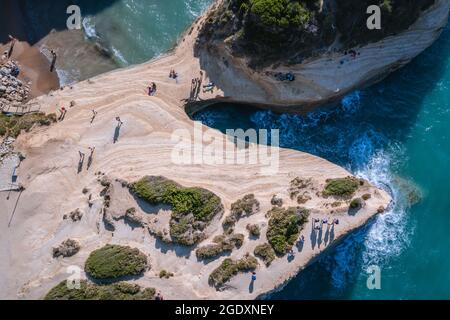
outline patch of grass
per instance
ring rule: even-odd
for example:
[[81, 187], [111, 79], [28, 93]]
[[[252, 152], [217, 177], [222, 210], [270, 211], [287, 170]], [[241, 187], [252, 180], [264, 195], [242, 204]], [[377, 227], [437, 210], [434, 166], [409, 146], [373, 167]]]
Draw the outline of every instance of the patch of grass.
[[85, 270], [88, 275], [96, 279], [114, 279], [126, 276], [138, 275], [144, 272], [147, 267], [147, 256], [137, 249], [126, 246], [111, 245], [107, 245], [102, 248], [96, 250], [90, 254], [85, 264]]
[[203, 232], [208, 223], [218, 214], [222, 214], [224, 209], [219, 197], [213, 193], [205, 189], [199, 188], [187, 188], [180, 185], [175, 182], [160, 176], [147, 176], [135, 183], [131, 184], [130, 189], [136, 196], [154, 205], [165, 204], [172, 206], [172, 215], [170, 223], [170, 233], [172, 240], [176, 243], [184, 245], [194, 245], [203, 239]]
[[237, 261], [230, 258], [225, 259], [220, 266], [213, 271], [209, 277], [210, 284], [216, 287], [220, 287], [229, 281], [240, 272], [246, 272], [253, 271], [257, 268], [259, 264], [256, 258], [252, 256], [248, 255]]
[[98, 285], [90, 283], [83, 279], [80, 284], [80, 289], [69, 289], [65, 280], [50, 290], [44, 298], [46, 300], [154, 300], [156, 290], [152, 288], [142, 288], [138, 285], [121, 282], [109, 285]]
[[323, 194], [327, 196], [331, 196], [348, 197], [353, 195], [358, 189], [360, 185], [360, 181], [353, 177], [348, 177], [344, 178], [332, 179], [327, 180], [327, 183], [323, 192]]
[[304, 225], [308, 221], [309, 211], [303, 208], [293, 208], [291, 207], [286, 210], [281, 208], [274, 208], [268, 212], [269, 220], [269, 225], [267, 233], [267, 238], [270, 244], [277, 254], [282, 255], [286, 254], [292, 247], [295, 243], [299, 236], [300, 232]]
[[1, 113], [0, 114], [0, 136], [9, 136], [14, 138], [18, 137], [22, 130], [29, 132], [34, 125], [43, 126], [48, 126], [56, 122], [56, 114], [51, 114], [47, 115], [43, 113], [39, 113], [27, 114], [23, 116], [7, 116]]
[[271, 263], [276, 259], [276, 255], [274, 250], [273, 249], [270, 244], [266, 243], [265, 244], [259, 245], [255, 248], [254, 253], [255, 256], [262, 259], [266, 266], [270, 266]]

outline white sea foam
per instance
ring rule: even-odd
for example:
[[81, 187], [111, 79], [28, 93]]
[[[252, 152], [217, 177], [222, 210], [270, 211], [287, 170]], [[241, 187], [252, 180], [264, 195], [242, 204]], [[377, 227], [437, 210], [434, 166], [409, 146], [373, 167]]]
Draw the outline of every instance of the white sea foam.
[[88, 39], [94, 39], [99, 38], [96, 31], [96, 27], [92, 17], [88, 16], [89, 17], [85, 17], [82, 21], [83, 29], [85, 34]]

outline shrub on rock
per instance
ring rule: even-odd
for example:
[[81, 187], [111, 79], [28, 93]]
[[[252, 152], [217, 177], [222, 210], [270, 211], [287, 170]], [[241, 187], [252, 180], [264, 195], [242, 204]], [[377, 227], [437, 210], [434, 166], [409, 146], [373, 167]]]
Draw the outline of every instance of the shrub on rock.
[[60, 256], [64, 257], [64, 258], [73, 256], [77, 253], [78, 253], [81, 247], [79, 243], [76, 241], [71, 239], [67, 239], [69, 240], [64, 241], [61, 245], [55, 248], [53, 248], [53, 257], [56, 258], [60, 257]]
[[131, 191], [138, 197], [154, 205], [165, 204], [172, 206], [172, 214], [170, 222], [170, 235], [174, 243], [190, 246], [197, 243], [204, 239], [204, 230], [212, 219], [217, 215], [223, 213], [223, 206], [219, 197], [208, 190], [200, 188], [186, 188], [170, 180], [160, 176], [147, 176], [137, 182], [130, 185]]
[[269, 220], [269, 225], [267, 233], [267, 238], [270, 244], [277, 254], [284, 255], [290, 250], [298, 238], [301, 230], [308, 220], [309, 211], [303, 208], [291, 208], [293, 207], [287, 209], [275, 208], [268, 212]]
[[46, 300], [154, 300], [156, 290], [152, 288], [142, 288], [138, 285], [121, 282], [109, 285], [98, 285], [90, 283], [83, 279], [80, 284], [80, 289], [69, 289], [65, 280], [50, 290], [44, 298]]
[[265, 244], [259, 245], [255, 248], [254, 253], [255, 256], [262, 259], [266, 266], [270, 266], [271, 263], [275, 260], [276, 256], [275, 252], [271, 246], [270, 244], [266, 243]]
[[353, 195], [358, 189], [360, 185], [360, 181], [353, 177], [348, 177], [344, 178], [333, 179], [327, 180], [327, 183], [323, 192], [324, 195], [329, 196], [349, 197]]
[[252, 256], [248, 255], [237, 261], [230, 258], [225, 259], [220, 266], [213, 271], [209, 277], [210, 284], [216, 287], [220, 287], [229, 281], [236, 275], [240, 272], [254, 271], [259, 265], [257, 259]]
[[96, 279], [114, 279], [126, 276], [138, 275], [144, 272], [147, 267], [147, 256], [137, 249], [126, 246], [112, 245], [107, 245], [91, 253], [85, 264], [85, 270], [88, 275]]

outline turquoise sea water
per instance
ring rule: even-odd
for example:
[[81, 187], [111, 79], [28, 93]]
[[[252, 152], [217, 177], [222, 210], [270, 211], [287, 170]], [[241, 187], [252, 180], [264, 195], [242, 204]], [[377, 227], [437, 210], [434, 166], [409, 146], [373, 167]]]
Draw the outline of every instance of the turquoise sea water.
[[[240, 106], [226, 105], [215, 106], [197, 115], [197, 119], [212, 127], [222, 130], [228, 128], [276, 128], [281, 130], [281, 143], [283, 147], [309, 152], [334, 162], [392, 192], [396, 203], [390, 211], [379, 217], [364, 229], [351, 235], [328, 255], [301, 273], [282, 290], [271, 297], [277, 299], [407, 299], [450, 298], [450, 198], [448, 194], [450, 187], [450, 28], [448, 27], [436, 44], [406, 67], [375, 86], [355, 92], [346, 97], [337, 107], [319, 110], [303, 117], [269, 112]], [[120, 0], [102, 8], [84, 19], [86, 41], [100, 41], [115, 53], [115, 62], [120, 66], [143, 62], [164, 52], [172, 47], [181, 33], [210, 2], [210, 0]], [[381, 290], [371, 291], [366, 288], [367, 267], [375, 264], [381, 267]], [[413, 205], [419, 196], [421, 201]]]

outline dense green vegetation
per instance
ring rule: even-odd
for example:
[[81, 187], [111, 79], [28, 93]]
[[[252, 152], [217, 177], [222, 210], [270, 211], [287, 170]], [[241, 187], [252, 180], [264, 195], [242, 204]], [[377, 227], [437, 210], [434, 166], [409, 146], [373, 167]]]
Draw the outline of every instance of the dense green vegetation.
[[255, 256], [262, 259], [266, 266], [270, 266], [271, 263], [276, 259], [276, 255], [274, 250], [271, 246], [270, 244], [264, 243], [266, 244], [259, 245], [255, 248], [254, 253]]
[[236, 261], [232, 259], [228, 258], [224, 260], [220, 266], [213, 271], [209, 277], [210, 284], [216, 287], [220, 287], [229, 281], [232, 277], [236, 275], [240, 272], [246, 272], [253, 271], [257, 268], [259, 264], [256, 258], [252, 256], [248, 255], [241, 259]]
[[[327, 51], [331, 45], [343, 51], [355, 46], [377, 41], [385, 37], [405, 30], [416, 21], [422, 11], [430, 6], [436, 0], [352, 0], [324, 1], [321, 7], [321, 0], [225, 0], [222, 6], [213, 12], [207, 20], [201, 31], [199, 44], [205, 44], [211, 40], [226, 41], [236, 56], [244, 56], [249, 58], [250, 67], [259, 68], [280, 62], [290, 64], [298, 63], [307, 57]], [[367, 8], [374, 4], [379, 5], [382, 11], [382, 30], [368, 30], [366, 23], [368, 18]]]
[[96, 279], [116, 279], [125, 276], [129, 276], [138, 275], [144, 272], [147, 267], [147, 257], [137, 249], [126, 246], [110, 245], [105, 246], [92, 252], [85, 263], [85, 270], [88, 275]]
[[267, 238], [270, 244], [277, 254], [282, 255], [286, 254], [290, 250], [297, 240], [301, 230], [308, 221], [309, 211], [303, 208], [291, 208], [285, 209], [276, 207], [268, 212], [269, 220], [269, 225], [267, 233]]
[[47, 115], [43, 113], [37, 113], [29, 114], [22, 116], [7, 116], [1, 113], [0, 114], [0, 136], [10, 136], [16, 138], [20, 134], [22, 130], [29, 132], [34, 125], [44, 126], [48, 126], [55, 122], [56, 122], [56, 114], [51, 114]]
[[121, 282], [109, 285], [98, 285], [90, 283], [83, 279], [80, 284], [80, 289], [69, 289], [65, 280], [50, 290], [44, 298], [46, 300], [153, 300], [155, 295], [155, 289], [149, 288], [142, 289], [139, 285]]
[[158, 176], [148, 176], [131, 185], [130, 189], [135, 195], [153, 205], [166, 204], [172, 206], [172, 215], [170, 223], [170, 233], [172, 240], [176, 243], [184, 245], [193, 245], [204, 239], [203, 232], [209, 222], [218, 214], [223, 214], [223, 206], [219, 197], [213, 193], [205, 189], [199, 188], [186, 188], [168, 179]]
[[358, 189], [360, 185], [360, 181], [353, 177], [348, 177], [344, 178], [332, 179], [327, 180], [327, 183], [323, 192], [323, 194], [327, 196], [331, 196], [348, 197], [353, 195]]

